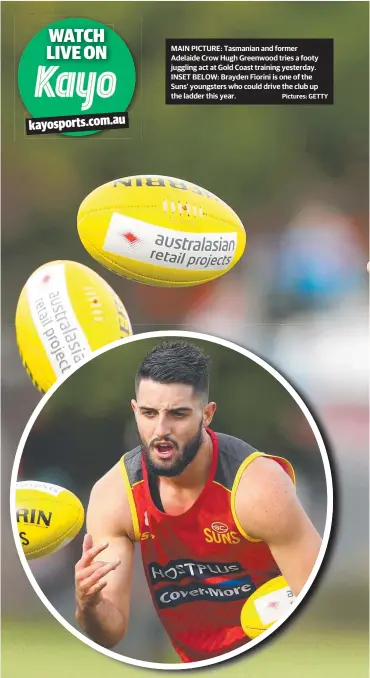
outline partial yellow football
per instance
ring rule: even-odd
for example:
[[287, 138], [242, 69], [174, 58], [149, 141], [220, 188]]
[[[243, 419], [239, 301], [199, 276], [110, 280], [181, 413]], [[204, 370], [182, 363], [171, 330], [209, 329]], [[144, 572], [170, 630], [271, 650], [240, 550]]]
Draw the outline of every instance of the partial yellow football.
[[242, 608], [241, 617], [241, 625], [245, 633], [249, 638], [254, 639], [269, 628], [290, 610], [290, 606], [294, 602], [295, 598], [284, 577], [279, 576], [272, 579], [257, 589], [248, 599]]
[[132, 335], [131, 324], [125, 307], [112, 288], [94, 271], [79, 263], [72, 261], [54, 261], [41, 266], [31, 275], [20, 294], [15, 316], [16, 337], [23, 364], [34, 384], [41, 391], [45, 393], [57, 379], [68, 375], [96, 350], [119, 339]]
[[77, 223], [79, 236], [86, 250], [101, 264], [118, 274], [142, 283], [157, 286], [189, 286], [207, 282], [219, 277], [232, 269], [242, 256], [246, 245], [246, 234], [242, 223], [236, 213], [222, 200], [208, 191], [188, 181], [164, 176], [138, 175], [115, 180], [98, 187], [83, 200], [78, 212]]
[[84, 508], [79, 499], [70, 491], [54, 484], [35, 481], [24, 481], [16, 483], [16, 514], [19, 539], [26, 557], [29, 560], [49, 555], [67, 545], [80, 531], [84, 522]]

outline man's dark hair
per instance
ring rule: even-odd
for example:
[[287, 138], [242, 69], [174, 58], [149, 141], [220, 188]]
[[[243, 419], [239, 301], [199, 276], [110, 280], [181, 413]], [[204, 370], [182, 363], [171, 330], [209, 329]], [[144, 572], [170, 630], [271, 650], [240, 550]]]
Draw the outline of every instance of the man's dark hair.
[[180, 383], [192, 386], [195, 392], [203, 395], [208, 398], [209, 390], [209, 368], [210, 358], [197, 346], [182, 340], [180, 341], [164, 341], [153, 348], [144, 359], [138, 369], [135, 382], [137, 391], [141, 379], [149, 379], [162, 384]]

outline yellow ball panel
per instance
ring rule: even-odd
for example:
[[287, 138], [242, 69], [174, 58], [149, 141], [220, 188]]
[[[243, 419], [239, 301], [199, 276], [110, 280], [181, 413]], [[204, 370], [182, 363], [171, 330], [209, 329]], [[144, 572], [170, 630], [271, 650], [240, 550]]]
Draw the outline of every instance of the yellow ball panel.
[[[85, 217], [100, 212], [103, 219], [107, 217], [108, 213], [121, 210], [130, 217], [141, 218], [139, 214], [145, 213], [147, 223], [155, 223], [160, 226], [171, 228], [176, 225], [189, 223], [189, 229], [195, 230], [200, 226], [199, 210], [203, 210], [204, 223], [211, 217], [227, 224], [242, 225], [240, 220], [236, 214], [228, 205], [213, 194], [192, 183], [171, 177], [142, 175], [138, 175], [115, 180], [102, 185], [91, 192], [81, 203], [78, 214], [78, 221], [82, 222]], [[162, 185], [149, 185], [156, 181]], [[194, 215], [194, 207], [197, 207], [197, 215]], [[175, 207], [173, 212], [172, 201]]]
[[[19, 538], [25, 555], [28, 560], [46, 556], [52, 554], [71, 541], [80, 531], [84, 522], [84, 509], [79, 499], [70, 491], [51, 484], [31, 482], [34, 487], [27, 487], [27, 482], [23, 483], [17, 483], [16, 494], [16, 513]], [[54, 493], [40, 489], [35, 489], [35, 486], [53, 488]]]
[[107, 344], [133, 334], [129, 318], [124, 306], [117, 296], [101, 277], [89, 268], [82, 265], [66, 261], [65, 266], [66, 282], [69, 296], [73, 303], [74, 310], [83, 331], [88, 339], [89, 345], [92, 351], [96, 350]]
[[185, 286], [201, 284], [219, 277], [227, 272], [238, 262], [244, 251], [246, 243], [246, 233], [238, 216], [228, 205], [215, 196], [194, 184], [169, 177], [134, 176], [114, 181], [97, 188], [85, 198], [80, 207], [77, 219], [78, 234], [85, 248], [99, 263], [118, 274], [145, 284], [161, 286]]
[[41, 266], [31, 275], [22, 291], [18, 302], [16, 314], [16, 334], [22, 361], [33, 382], [40, 390], [45, 391], [59, 378], [67, 376], [96, 350], [106, 345], [132, 334], [131, 324], [125, 307], [112, 288], [93, 270], [77, 262], [57, 260]]

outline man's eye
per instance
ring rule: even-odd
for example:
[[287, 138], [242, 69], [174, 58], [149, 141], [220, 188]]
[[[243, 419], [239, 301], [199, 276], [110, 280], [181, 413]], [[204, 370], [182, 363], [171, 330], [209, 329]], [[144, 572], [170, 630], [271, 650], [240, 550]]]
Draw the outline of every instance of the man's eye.
[[186, 413], [182, 412], [174, 412], [173, 415], [174, 416], [177, 418], [184, 418], [186, 415]]
[[143, 412], [144, 416], [148, 417], [152, 417], [151, 418], [155, 416], [155, 412], [151, 411], [145, 411]]

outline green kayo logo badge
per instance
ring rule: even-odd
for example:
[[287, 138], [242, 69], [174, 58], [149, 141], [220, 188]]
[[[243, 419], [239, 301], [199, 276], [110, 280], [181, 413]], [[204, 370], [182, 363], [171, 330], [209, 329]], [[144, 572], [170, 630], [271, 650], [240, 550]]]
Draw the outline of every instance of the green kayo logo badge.
[[113, 30], [98, 22], [85, 19], [64, 19], [44, 28], [35, 35], [25, 48], [18, 67], [18, 87], [24, 105], [34, 119], [26, 124], [27, 133], [59, 132], [72, 135], [83, 135], [96, 133], [102, 129], [128, 127], [122, 121], [134, 94], [136, 75], [134, 61], [126, 44]]

